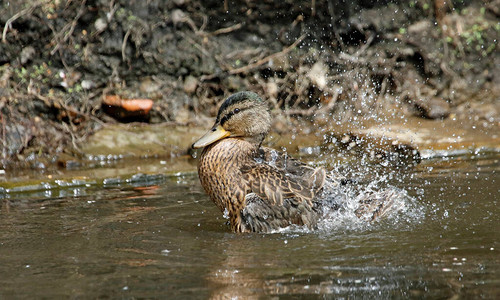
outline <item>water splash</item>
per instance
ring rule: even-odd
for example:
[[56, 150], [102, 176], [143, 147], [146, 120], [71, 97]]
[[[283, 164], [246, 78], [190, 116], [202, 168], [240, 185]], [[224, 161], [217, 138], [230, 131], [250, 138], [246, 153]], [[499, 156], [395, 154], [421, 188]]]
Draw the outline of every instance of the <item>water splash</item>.
[[[335, 209], [325, 209], [323, 218], [319, 224], [318, 229], [325, 232], [340, 231], [361, 231], [373, 229], [383, 226], [389, 226], [393, 229], [399, 226], [406, 226], [409, 224], [416, 224], [423, 216], [423, 207], [418, 203], [416, 198], [409, 195], [407, 191], [403, 189], [391, 186], [381, 187], [375, 181], [367, 185], [352, 185], [343, 187], [337, 191], [336, 195], [332, 195], [339, 206]], [[360, 209], [365, 201], [373, 201], [375, 205], [360, 212]], [[376, 210], [381, 208], [381, 212]]]
[[[388, 182], [396, 181], [401, 183], [403, 175], [395, 171], [391, 173], [376, 172], [366, 169], [372, 167], [364, 166], [364, 176], [360, 176], [361, 170], [351, 171], [350, 175], [356, 174], [356, 180], [342, 184], [334, 182], [323, 192], [323, 199], [322, 216], [315, 231], [321, 233], [343, 232], [380, 230], [389, 227], [393, 230], [397, 228], [405, 230], [420, 223], [425, 214], [425, 206], [419, 202], [417, 197], [423, 197], [423, 194], [415, 196], [410, 195], [408, 190], [394, 186]], [[280, 233], [308, 233], [312, 231], [304, 226], [294, 226], [276, 231]], [[338, 178], [342, 166], [338, 166], [328, 174], [333, 178]]]

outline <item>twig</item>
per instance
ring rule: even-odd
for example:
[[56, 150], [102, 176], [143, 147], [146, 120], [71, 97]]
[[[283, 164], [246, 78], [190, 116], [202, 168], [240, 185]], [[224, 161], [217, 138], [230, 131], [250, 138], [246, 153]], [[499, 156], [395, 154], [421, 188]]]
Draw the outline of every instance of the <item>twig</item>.
[[361, 54], [370, 46], [374, 39], [375, 35], [375, 33], [372, 33], [368, 38], [365, 44], [358, 49], [353, 55], [353, 57], [357, 57]]
[[69, 119], [70, 117], [70, 113], [72, 113], [76, 115], [79, 115], [85, 119], [88, 119], [88, 115], [85, 114], [77, 110], [70, 107], [62, 102], [63, 101], [56, 100], [57, 102], [54, 101], [48, 97], [46, 97], [40, 94], [34, 90], [30, 88], [28, 88], [28, 94], [29, 94], [35, 97], [44, 102], [45, 105], [49, 107], [53, 107], [57, 108], [57, 106], [60, 106], [67, 114]]
[[[223, 71], [201, 76], [199, 80], [203, 82], [204, 81], [208, 81], [220, 76], [231, 75], [239, 74], [250, 70], [258, 67], [268, 62], [274, 58], [287, 53], [294, 49], [307, 35], [301, 35], [293, 44], [279, 52], [270, 55], [261, 59], [254, 63], [246, 65], [246, 66], [235, 69], [231, 69], [228, 71]], [[223, 66], [220, 67], [224, 69]]]
[[203, 16], [203, 22], [199, 29], [200, 32], [204, 32], [205, 29], [208, 23], [208, 16], [204, 15]]
[[131, 28], [129, 28], [126, 33], [123, 39], [122, 45], [121, 47], [122, 59], [125, 63], [126, 61], [126, 48], [128, 37], [130, 36], [131, 32]]
[[211, 36], [215, 36], [217, 35], [229, 33], [233, 31], [239, 30], [242, 26], [242, 23], [239, 23], [225, 28], [221, 28], [214, 31], [210, 33], [207, 34]]
[[118, 8], [118, 5], [115, 5], [115, 0], [111, 0], [110, 4], [109, 2], [109, 7], [110, 11], [111, 12], [107, 13], [107, 22], [110, 23], [113, 18], [113, 17], [115, 13]]
[[5, 23], [2, 35], [2, 42], [5, 43], [7, 42], [6, 37], [8, 29], [10, 28], [12, 23], [19, 18], [25, 15], [31, 14], [35, 8], [42, 5], [44, 1], [40, 1], [29, 7], [20, 11], [7, 20], [7, 22]]
[[[61, 33], [66, 32], [63, 38], [62, 41], [58, 41], [57, 45], [56, 45], [50, 53], [52, 55], [54, 55], [60, 48], [62, 44], [63, 43], [64, 43], [70, 38], [73, 33], [79, 19], [83, 14], [85, 10], [85, 8], [86, 0], [83, 0], [80, 6], [80, 8], [75, 17], [72, 21], [70, 27], [68, 31], [65, 30], [68, 24], [65, 26], [63, 28], [60, 32], [61, 35]], [[57, 39], [59, 34], [58, 33], [55, 37], [56, 41]]]
[[318, 110], [316, 106], [312, 106], [306, 110], [302, 109], [293, 109], [285, 110], [285, 114], [288, 115], [294, 115], [311, 116], [318, 111], [316, 110]]
[[182, 32], [180, 32], [181, 36], [184, 38], [197, 49], [204, 55], [208, 57], [212, 56], [211, 55], [204, 47], [199, 44], [194, 40], [190, 37], [184, 33]]
[[339, 95], [340, 95], [339, 90], [340, 89], [335, 89], [334, 95], [333, 96], [330, 101], [326, 106], [319, 109], [318, 112], [326, 112], [332, 109], [337, 102]]
[[367, 63], [367, 59], [361, 57], [350, 55], [349, 54], [344, 52], [340, 52], [338, 56], [339, 59], [353, 63], [363, 64]]
[[262, 48], [260, 47], [257, 48], [241, 50], [239, 49], [224, 55], [224, 58], [228, 60], [233, 59], [238, 59], [245, 58], [245, 57], [257, 55], [257, 54], [262, 52]]
[[[58, 51], [61, 61], [66, 70], [70, 70], [69, 66], [66, 64], [63, 53], [62, 52], [60, 47], [58, 50]], [[47, 23], [47, 26], [50, 28], [54, 35], [54, 39], [56, 39], [58, 35], [58, 34], [53, 26], [49, 23]]]
[[295, 48], [306, 37], [306, 35], [301, 35], [293, 44], [279, 52], [274, 53], [255, 62], [239, 68], [233, 69], [228, 72], [231, 76], [232, 75], [243, 73], [260, 66], [281, 55], [283, 55], [289, 52]]
[[111, 1], [109, 4], [109, 11], [110, 12], [106, 13], [106, 25], [101, 28], [99, 28], [94, 32], [90, 35], [93, 37], [97, 36], [98, 35], [107, 29], [109, 24], [110, 24], [114, 16], [114, 15], [118, 8], [118, 7], [117, 3], [115, 6], [115, 2], [116, 1], [112, 0]]
[[82, 153], [81, 149], [78, 146], [76, 142], [77, 138], [76, 138], [74, 133], [72, 129], [65, 123], [63, 122], [62, 124], [64, 129], [70, 134], [71, 138], [71, 140], [73, 147], [77, 152]]
[[175, 27], [177, 23], [187, 23], [196, 34], [201, 34], [200, 30], [197, 27], [194, 21], [180, 9], [177, 9], [172, 12], [172, 21]]

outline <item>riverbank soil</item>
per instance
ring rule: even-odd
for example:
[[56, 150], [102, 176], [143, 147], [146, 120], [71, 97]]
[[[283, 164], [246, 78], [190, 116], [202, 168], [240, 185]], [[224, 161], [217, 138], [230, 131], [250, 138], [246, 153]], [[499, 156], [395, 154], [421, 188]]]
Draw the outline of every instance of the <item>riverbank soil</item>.
[[103, 127], [121, 122], [164, 123], [183, 126], [208, 128], [220, 102], [231, 93], [242, 90], [253, 90], [268, 100], [276, 120], [274, 130], [279, 133], [299, 128], [308, 132], [327, 130], [333, 125], [351, 130], [367, 120], [382, 123], [386, 120], [416, 118], [431, 120], [437, 124], [458, 124], [463, 127], [484, 128], [496, 133], [500, 125], [500, 53], [498, 43], [500, 32], [500, 1], [433, 0], [391, 1], [216, 1], [212, 0], [134, 1], [107, 0], [81, 1], [47, 0], [34, 1], [20, 0], [0, 2], [0, 23], [2, 31], [0, 46], [0, 167], [4, 169], [24, 167], [43, 168], [61, 161], [62, 157], [86, 158], [84, 148], [90, 136]]

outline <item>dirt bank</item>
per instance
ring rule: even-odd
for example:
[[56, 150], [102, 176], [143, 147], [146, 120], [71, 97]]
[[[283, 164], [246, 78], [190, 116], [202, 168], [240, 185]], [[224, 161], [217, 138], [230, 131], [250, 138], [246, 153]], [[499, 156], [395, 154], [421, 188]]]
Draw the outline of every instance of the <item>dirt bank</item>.
[[359, 120], [370, 118], [382, 122], [387, 116], [404, 118], [410, 115], [439, 121], [450, 118], [465, 121], [475, 126], [494, 127], [500, 124], [500, 58], [498, 46], [500, 1], [446, 1], [438, 0], [392, 1], [352, 1], [347, 5], [336, 1], [215, 1], [178, 0], [170, 1], [44, 1], [2, 1], [0, 9], [0, 23], [3, 29], [0, 47], [0, 133], [1, 145], [0, 168], [11, 168], [20, 166], [42, 168], [57, 161], [59, 155], [82, 156], [81, 147], [90, 135], [107, 124], [120, 122], [107, 114], [102, 102], [106, 95], [118, 95], [123, 98], [146, 98], [154, 101], [151, 111], [138, 121], [149, 123], [171, 123], [188, 126], [207, 122], [224, 96], [239, 90], [253, 90], [268, 99], [277, 119], [275, 128], [278, 132], [290, 129], [299, 121], [310, 122], [310, 130], [317, 130], [332, 123], [357, 125]]

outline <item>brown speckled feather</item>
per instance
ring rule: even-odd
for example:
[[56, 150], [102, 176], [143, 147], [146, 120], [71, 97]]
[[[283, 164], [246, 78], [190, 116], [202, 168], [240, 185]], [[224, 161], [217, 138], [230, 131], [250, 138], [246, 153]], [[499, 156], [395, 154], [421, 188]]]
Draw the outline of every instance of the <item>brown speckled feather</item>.
[[[285, 162], [286, 156], [273, 150], [273, 160], [267, 160], [265, 155], [262, 160], [256, 159], [248, 162], [241, 167], [242, 177], [246, 182], [252, 191], [264, 200], [273, 205], [282, 205], [284, 199], [290, 198], [294, 198], [299, 201], [306, 201], [311, 207], [313, 200], [324, 184], [326, 176], [326, 171], [322, 168], [312, 168], [306, 165], [290, 159], [289, 162]], [[269, 151], [267, 148], [263, 151]]]
[[[221, 211], [228, 210], [231, 226], [234, 231], [244, 232], [249, 231], [268, 231], [294, 224], [315, 227], [318, 216], [313, 200], [322, 187], [325, 180], [325, 170], [321, 168], [312, 168], [295, 160], [284, 161], [285, 155], [275, 152], [272, 161], [263, 160], [266, 158], [249, 143], [243, 140], [228, 138], [220, 141], [204, 149], [200, 158], [198, 169], [199, 175], [202, 185]], [[261, 224], [264, 220], [266, 224]], [[245, 209], [250, 204], [249, 208]]]
[[[325, 203], [323, 197], [339, 187], [343, 179], [327, 176], [324, 168], [314, 168], [291, 158], [283, 153], [261, 146], [262, 141], [269, 131], [271, 122], [270, 115], [265, 103], [257, 94], [250, 92], [240, 92], [228, 97], [220, 107], [215, 123], [212, 128], [193, 145], [194, 149], [204, 147], [198, 163], [198, 172], [201, 183], [207, 193], [220, 210], [228, 213], [232, 230], [236, 232], [267, 232], [292, 225], [305, 225], [311, 228], [316, 227]], [[371, 199], [367, 197], [361, 201], [362, 206], [355, 212], [359, 217], [370, 220], [388, 212], [384, 199]]]

